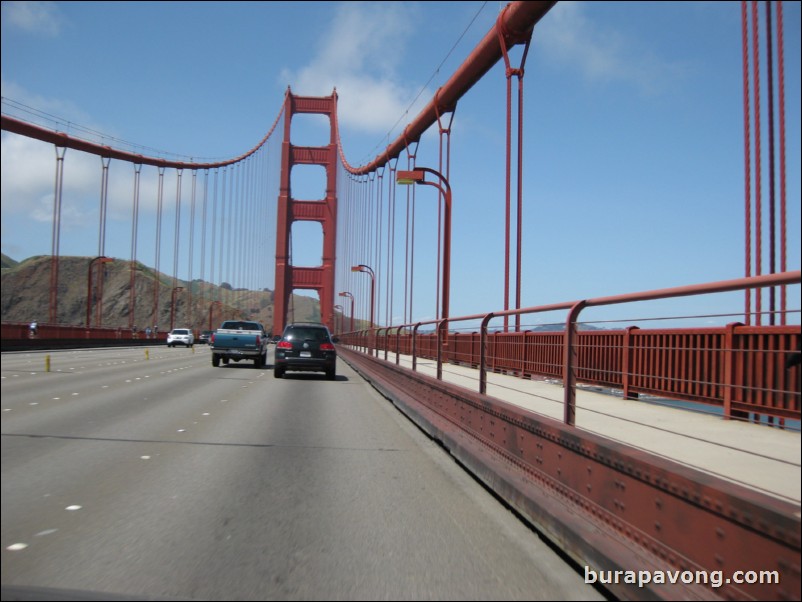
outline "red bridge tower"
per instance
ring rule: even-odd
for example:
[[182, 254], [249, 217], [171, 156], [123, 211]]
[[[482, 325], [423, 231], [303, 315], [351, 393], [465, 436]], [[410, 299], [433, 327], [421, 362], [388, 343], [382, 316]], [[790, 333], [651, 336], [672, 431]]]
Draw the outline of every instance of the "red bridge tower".
[[[337, 96], [335, 90], [330, 97], [307, 97], [295, 96], [288, 90], [286, 94], [284, 116], [284, 140], [282, 146], [280, 184], [277, 213], [276, 267], [273, 332], [280, 335], [287, 323], [290, 296], [295, 289], [314, 290], [318, 292], [322, 322], [333, 330], [334, 283], [336, 254], [337, 184], [337, 142], [336, 119]], [[321, 223], [323, 232], [323, 248], [322, 265], [318, 267], [294, 267], [290, 262], [290, 239], [292, 226], [295, 221], [315, 221]], [[331, 128], [330, 142], [327, 146], [319, 147], [294, 146], [290, 143], [292, 116], [300, 113], [324, 114], [329, 117]], [[324, 200], [300, 200], [293, 198], [290, 184], [292, 167], [299, 164], [324, 166], [326, 170], [326, 190]]]

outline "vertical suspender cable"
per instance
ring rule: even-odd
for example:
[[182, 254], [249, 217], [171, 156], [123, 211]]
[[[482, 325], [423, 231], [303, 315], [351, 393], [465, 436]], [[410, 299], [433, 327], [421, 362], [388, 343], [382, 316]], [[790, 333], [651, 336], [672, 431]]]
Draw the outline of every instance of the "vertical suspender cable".
[[226, 236], [225, 238], [226, 216], [226, 198], [227, 172], [228, 168], [227, 166], [223, 168], [221, 182], [220, 215], [220, 235], [218, 259], [218, 279], [220, 283], [220, 300], [224, 305], [226, 301], [226, 295], [225, 291], [222, 287], [224, 280], [223, 263], [225, 252]]
[[[378, 281], [379, 298], [381, 294], [381, 281], [383, 276], [381, 268], [382, 243], [383, 233], [382, 227], [383, 215], [383, 181], [385, 165], [377, 171], [376, 186], [376, 201], [377, 211], [376, 228], [377, 236], [376, 241], [375, 262], [371, 267], [375, 266], [376, 278]], [[382, 324], [380, 311], [381, 307], [380, 298], [376, 300], [377, 306], [373, 308], [376, 318], [376, 324]]]
[[[772, 19], [771, 2], [766, 2], [766, 28], [768, 111], [768, 146], [769, 214], [769, 273], [773, 274], [776, 270], [776, 264], [775, 199], [774, 133], [775, 126], [774, 121], [773, 64], [772, 35]], [[769, 287], [769, 321], [770, 325], [775, 325], [776, 295], [776, 287]]]
[[[518, 78], [518, 105], [517, 184], [516, 223], [516, 309], [520, 309], [521, 303], [522, 241], [522, 158], [523, 147], [522, 143], [523, 133], [523, 85], [524, 67], [531, 39], [531, 31], [520, 39], [513, 39], [506, 29], [503, 17], [509, 9], [509, 4], [499, 15], [496, 26], [500, 46], [505, 64], [507, 106], [506, 117], [506, 131], [507, 137], [506, 160], [505, 223], [505, 266], [504, 289], [504, 309], [509, 310], [510, 250], [511, 205], [512, 137], [512, 87], [511, 80], [514, 75]], [[525, 44], [519, 68], [512, 68], [508, 52], [508, 41]], [[515, 315], [516, 331], [520, 331], [520, 315]], [[505, 332], [509, 327], [509, 319], [505, 314], [504, 321]]]
[[[523, 129], [524, 105], [523, 82], [524, 72], [523, 65], [526, 59], [530, 42], [527, 38], [518, 75], [518, 124], [517, 181], [517, 246], [516, 269], [516, 309], [520, 309], [522, 305], [522, 228], [523, 220], [522, 216], [523, 204]], [[516, 332], [520, 330], [521, 315], [516, 313]]]
[[49, 305], [49, 323], [58, 324], [58, 293], [60, 242], [60, 224], [62, 208], [64, 161], [66, 147], [55, 146], [56, 158], [56, 167], [55, 178], [51, 246], [50, 286]]
[[390, 209], [389, 240], [388, 241], [388, 291], [387, 298], [389, 302], [389, 307], [387, 313], [387, 325], [393, 325], [394, 275], [396, 273], [395, 264], [395, 240], [396, 196], [395, 175], [397, 164], [397, 158], [394, 163], [390, 166], [390, 177], [388, 181], [388, 202]]
[[[176, 206], [174, 232], [174, 246], [173, 269], [171, 299], [172, 306], [171, 311], [175, 311], [177, 305], [176, 292], [178, 278], [178, 274], [180, 231], [181, 197], [182, 176], [183, 170], [177, 168], [176, 191]], [[171, 328], [175, 325], [171, 324]]]
[[197, 179], [197, 170], [192, 170], [192, 177], [190, 207], [189, 242], [188, 273], [187, 279], [189, 284], [188, 296], [189, 314], [189, 326], [192, 330], [196, 328], [195, 312], [193, 302], [193, 288], [194, 284], [193, 279], [194, 246], [195, 226], [196, 199]]
[[[209, 281], [213, 286], [215, 283], [215, 271], [216, 249], [217, 228], [218, 222], [217, 216], [218, 212], [219, 200], [218, 196], [220, 171], [218, 167], [214, 172], [213, 187], [211, 235], [210, 260], [210, 272]], [[220, 301], [219, 296], [213, 300]]]
[[228, 201], [229, 217], [227, 225], [226, 242], [224, 247], [226, 255], [225, 272], [224, 276], [229, 286], [226, 294], [228, 299], [227, 303], [233, 310], [234, 302], [234, 290], [233, 292], [234, 281], [232, 273], [232, 256], [235, 244], [234, 242], [234, 223], [236, 218], [235, 191], [235, 184], [238, 164], [231, 165], [231, 172], [228, 179], [228, 193], [227, 197]]
[[[415, 216], [416, 186], [407, 187], [407, 228], [408, 250], [407, 256], [408, 266], [408, 298], [405, 291], [405, 306], [407, 297], [408, 299], [408, 317], [403, 321], [408, 324], [412, 322], [414, 291], [414, 260], [415, 238]], [[407, 170], [412, 170], [415, 164], [418, 141], [410, 143], [405, 141], [407, 154]], [[415, 144], [415, 149], [411, 150], [411, 144]]]
[[[439, 131], [439, 157], [438, 172], [445, 175], [447, 181], [450, 174], [450, 143], [451, 128], [454, 116], [454, 109], [450, 108], [446, 110], [450, 115], [449, 123], [444, 128], [441, 113], [441, 108], [438, 102], [439, 89], [435, 94], [434, 105]], [[442, 263], [443, 246], [446, 242], [442, 240], [443, 224], [442, 226], [443, 192], [438, 188], [437, 208], [438, 214], [437, 234], [438, 233], [437, 243], [436, 286], [436, 309], [435, 314], [437, 319], [441, 319], [441, 309], [440, 296], [446, 292], [441, 290], [442, 281], [441, 277]], [[445, 137], [445, 153], [443, 141]]]
[[[753, 38], [752, 42], [753, 60], [753, 88], [754, 100], [753, 107], [755, 135], [755, 230], [756, 238], [755, 275], [760, 276], [762, 272], [762, 222], [761, 173], [761, 141], [760, 108], [759, 31], [758, 0], [753, 0], [752, 7], [752, 26]], [[759, 327], [762, 323], [762, 296], [760, 291], [756, 289], [756, 321]]]
[[206, 279], [205, 267], [206, 251], [207, 227], [208, 186], [209, 184], [209, 169], [207, 168], [204, 172], [203, 194], [201, 214], [201, 242], [200, 265], [200, 285], [201, 299], [205, 298], [204, 291]]
[[[743, 84], [744, 130], [744, 172], [745, 176], [744, 185], [745, 227], [745, 277], [751, 277], [752, 253], [751, 210], [751, 152], [750, 119], [751, 115], [750, 104], [750, 95], [748, 17], [747, 0], [743, 0], [741, 5], [742, 21], [742, 50]], [[745, 304], [744, 315], [746, 324], [751, 326], [752, 318], [751, 302], [752, 293], [748, 288], [745, 292]]]
[[[777, 35], [778, 57], [779, 103], [780, 167], [780, 272], [787, 272], [787, 239], [786, 192], [785, 121], [785, 88], [784, 65], [784, 41], [783, 6], [782, 2], [777, 2]], [[786, 325], [787, 295], [787, 285], [782, 285], [781, 290], [781, 324]]]
[[134, 326], [135, 314], [136, 297], [135, 290], [136, 276], [138, 225], [140, 190], [140, 179], [142, 164], [134, 164], [133, 212], [132, 217], [131, 254], [129, 292], [129, 320], [128, 326], [131, 330]]
[[163, 195], [164, 175], [165, 169], [159, 166], [157, 202], [157, 220], [156, 229], [155, 252], [154, 295], [153, 316], [154, 326], [154, 334], [158, 332], [159, 318], [159, 294], [161, 274], [160, 271], [160, 250], [163, 204]]
[[[99, 233], [99, 237], [98, 256], [105, 256], [105, 245], [107, 216], [108, 196], [108, 188], [110, 157], [101, 157], [102, 170], [100, 200]], [[97, 281], [97, 296], [95, 326], [102, 326], [103, 301], [103, 290], [105, 269], [103, 262], [99, 262]]]

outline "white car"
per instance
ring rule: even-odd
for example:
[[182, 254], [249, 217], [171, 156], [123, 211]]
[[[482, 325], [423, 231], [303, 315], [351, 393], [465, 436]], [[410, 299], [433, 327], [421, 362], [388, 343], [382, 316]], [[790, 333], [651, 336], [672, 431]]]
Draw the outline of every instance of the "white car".
[[167, 346], [172, 347], [176, 345], [184, 345], [187, 347], [193, 347], [194, 343], [194, 335], [190, 329], [174, 329], [167, 335]]

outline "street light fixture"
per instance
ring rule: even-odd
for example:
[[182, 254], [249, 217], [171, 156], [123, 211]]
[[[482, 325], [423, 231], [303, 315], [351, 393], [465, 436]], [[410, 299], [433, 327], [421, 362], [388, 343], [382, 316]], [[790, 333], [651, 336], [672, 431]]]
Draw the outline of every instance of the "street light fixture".
[[333, 306], [333, 310], [339, 310], [339, 327], [337, 327], [337, 321], [335, 316], [335, 328], [338, 335], [342, 333], [343, 327], [343, 317], [344, 309], [341, 305], [337, 304]]
[[374, 321], [375, 281], [375, 273], [369, 266], [362, 264], [351, 267], [351, 272], [361, 272], [368, 273], [371, 277], [371, 285], [370, 308], [370, 328], [372, 329], [375, 325]]
[[[92, 274], [95, 263], [99, 261], [101, 264], [113, 262], [115, 259], [104, 256], [97, 256], [89, 262], [87, 280], [87, 301], [86, 324], [87, 327], [91, 327], [92, 292]], [[96, 320], [96, 326], [99, 327], [102, 319], [102, 310], [101, 310]], [[102, 298], [98, 300], [99, 308], [102, 307]]]
[[216, 306], [222, 315], [222, 302], [218, 301], [212, 301], [209, 306], [208, 329], [210, 330], [214, 330], [213, 325], [213, 311]]
[[175, 287], [172, 289], [171, 300], [170, 327], [171, 332], [174, 328], [175, 307], [176, 303], [176, 293], [184, 290], [184, 287]]
[[[450, 185], [447, 179], [440, 173], [432, 169], [424, 167], [418, 167], [414, 170], [407, 171], [401, 170], [397, 172], [396, 180], [397, 184], [407, 185], [418, 184], [428, 185], [437, 188], [444, 199], [445, 206], [443, 230], [443, 249], [442, 298], [441, 318], [445, 321], [449, 316], [450, 292], [451, 237], [451, 219], [452, 197]], [[443, 183], [428, 181], [424, 178], [427, 173], [436, 176]]]
[[350, 318], [350, 332], [354, 332], [354, 300], [355, 302], [354, 296], [352, 293], [345, 291], [339, 293], [339, 296], [350, 298], [351, 303]]

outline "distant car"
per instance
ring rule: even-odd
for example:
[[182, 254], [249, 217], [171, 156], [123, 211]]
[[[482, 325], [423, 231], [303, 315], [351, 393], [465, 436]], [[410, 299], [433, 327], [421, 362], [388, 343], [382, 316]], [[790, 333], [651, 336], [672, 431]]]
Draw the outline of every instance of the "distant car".
[[317, 371], [324, 372], [329, 380], [334, 380], [336, 376], [336, 365], [337, 353], [334, 343], [338, 342], [338, 338], [332, 338], [328, 329], [325, 325], [318, 323], [294, 323], [286, 326], [282, 336], [277, 340], [274, 364], [274, 378], [282, 378], [287, 370], [294, 371]]
[[201, 344], [209, 344], [214, 331], [208, 330], [204, 330], [200, 335], [198, 341]]
[[167, 343], [168, 347], [172, 347], [176, 345], [183, 345], [187, 347], [193, 347], [194, 343], [194, 336], [191, 330], [187, 329], [173, 329], [167, 336]]

